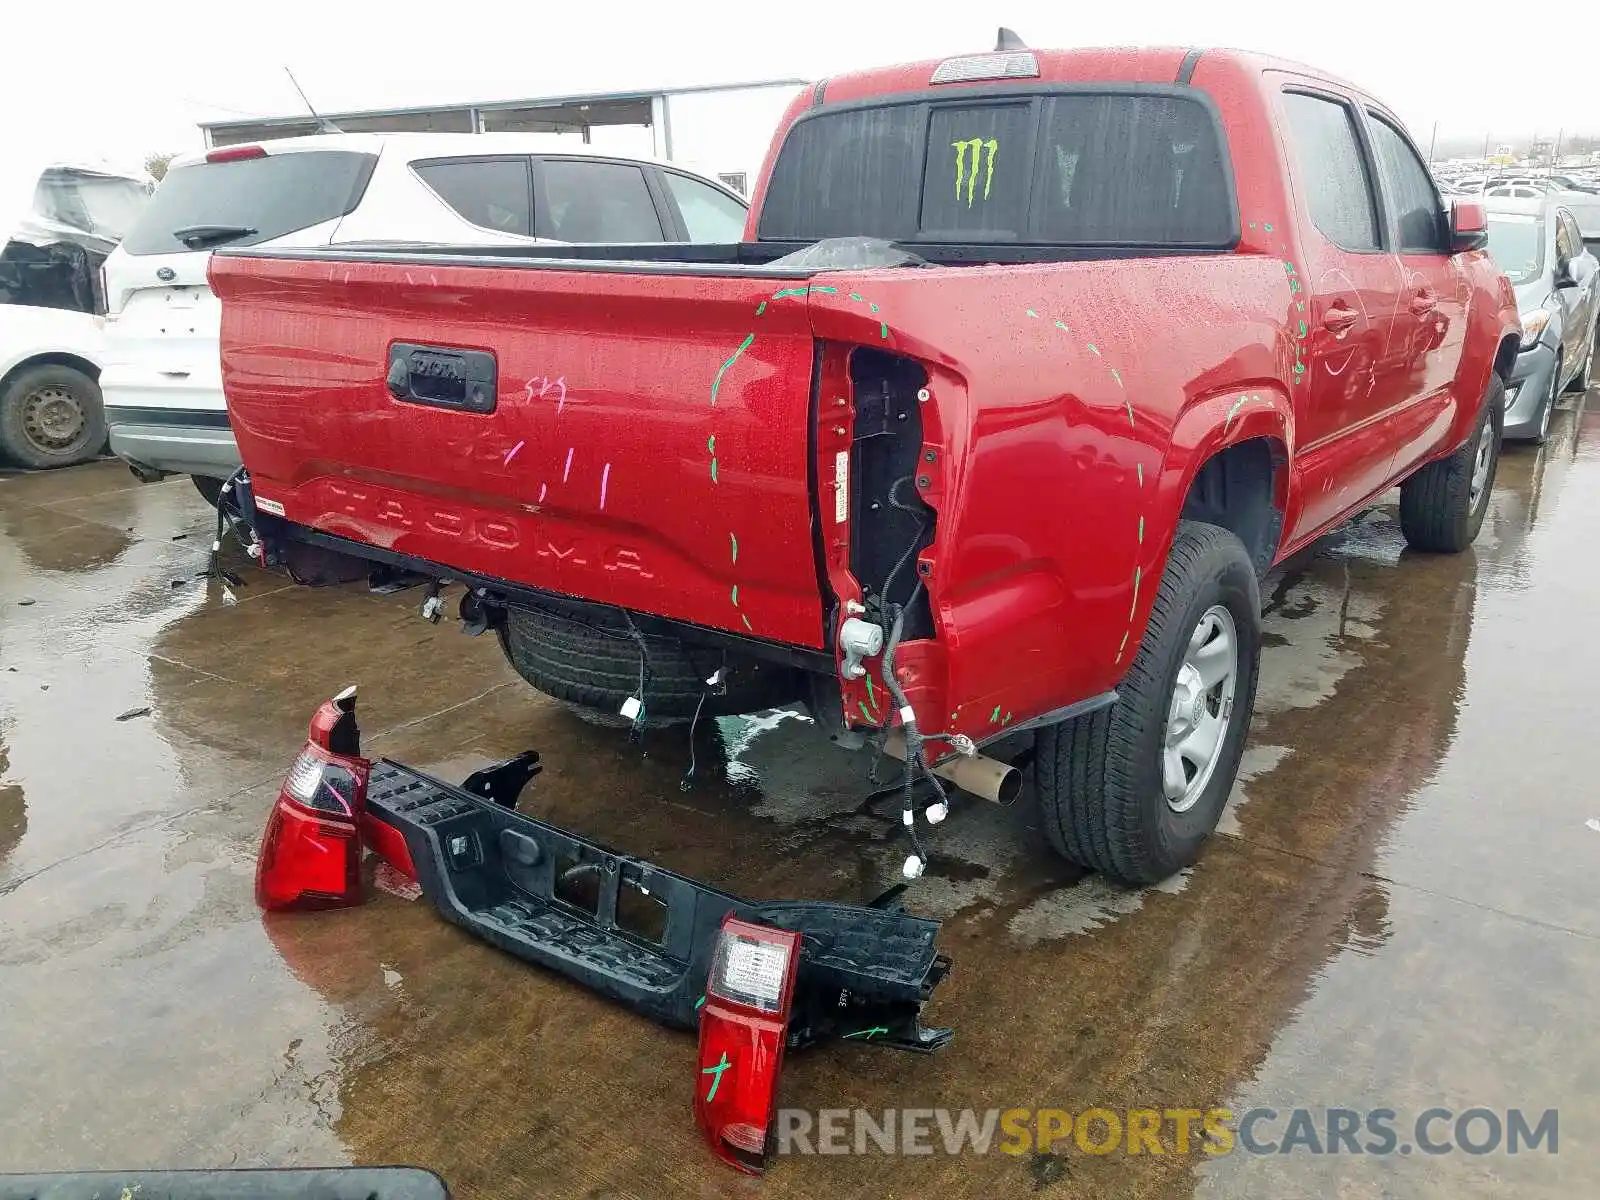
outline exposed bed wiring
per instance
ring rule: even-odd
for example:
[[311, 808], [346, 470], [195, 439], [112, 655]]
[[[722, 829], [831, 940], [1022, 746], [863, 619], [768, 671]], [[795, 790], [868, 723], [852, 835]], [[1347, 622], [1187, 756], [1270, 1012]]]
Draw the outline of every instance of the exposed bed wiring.
[[[948, 799], [942, 783], [933, 773], [926, 760], [923, 736], [917, 728], [915, 713], [896, 677], [894, 657], [903, 633], [905, 608], [897, 605], [892, 607], [892, 621], [883, 654], [883, 677], [899, 711], [905, 744], [902, 790], [902, 819], [912, 843], [913, 853], [906, 861], [902, 872], [910, 879], [918, 878], [926, 868], [928, 858], [916, 830], [914, 788], [919, 774], [928, 782], [938, 799], [924, 811], [929, 823], [934, 824], [943, 819], [948, 811]], [[919, 578], [908, 602], [915, 603], [923, 587]]]
[[241, 465], [224, 481], [217, 499], [217, 516], [206, 574], [207, 578], [216, 578], [233, 587], [244, 587], [244, 580], [221, 566], [221, 545], [225, 532], [231, 532], [250, 556], [256, 557], [255, 541], [247, 526], [241, 533], [242, 522], [233, 520], [228, 513], [228, 503], [240, 481], [246, 477], [246, 469]]
[[689, 726], [689, 764], [680, 781], [680, 790], [687, 792], [692, 788], [697, 771], [696, 732], [706, 698], [712, 694], [725, 695], [727, 691], [727, 672], [726, 653], [724, 650], [722, 665], [706, 679]]
[[651, 676], [648, 645], [644, 637], [635, 624], [630, 613], [623, 609], [619, 609], [627, 628], [628, 635], [634, 642], [638, 649], [640, 657], [639, 680], [636, 694], [624, 707], [623, 714], [632, 720], [628, 736], [629, 742], [637, 742], [642, 739], [645, 727], [646, 715], [645, 699]]

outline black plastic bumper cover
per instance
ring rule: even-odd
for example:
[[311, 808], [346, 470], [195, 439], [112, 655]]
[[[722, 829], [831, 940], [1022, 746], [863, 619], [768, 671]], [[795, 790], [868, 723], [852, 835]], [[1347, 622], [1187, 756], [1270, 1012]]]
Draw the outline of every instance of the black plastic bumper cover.
[[948, 970], [949, 961], [934, 950], [940, 922], [886, 909], [825, 902], [752, 902], [608, 848], [400, 764], [383, 759], [372, 764], [367, 813], [402, 832], [424, 894], [444, 917], [519, 958], [558, 971], [663, 1023], [695, 1029], [717, 933], [726, 915], [802, 933], [803, 945], [789, 1044], [798, 1045], [829, 1036], [860, 1036], [901, 1049], [932, 1050], [948, 1041], [950, 1031], [921, 1028], [919, 1009]]

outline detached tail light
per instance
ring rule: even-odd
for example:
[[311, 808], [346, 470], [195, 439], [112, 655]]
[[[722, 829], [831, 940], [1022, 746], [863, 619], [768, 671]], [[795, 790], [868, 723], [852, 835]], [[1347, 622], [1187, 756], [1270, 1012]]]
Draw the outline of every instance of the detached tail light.
[[700, 1016], [699, 1050], [695, 1113], [709, 1146], [717, 1156], [746, 1173], [759, 1174], [766, 1165], [801, 944], [801, 934], [749, 923], [730, 916], [724, 922], [715, 948]]
[[362, 825], [371, 764], [359, 754], [359, 733], [355, 719], [356, 692], [353, 687], [323, 704], [311, 720], [307, 743], [287, 773], [266, 826], [258, 858], [256, 893], [258, 905], [267, 910], [300, 910], [351, 906], [361, 903]]

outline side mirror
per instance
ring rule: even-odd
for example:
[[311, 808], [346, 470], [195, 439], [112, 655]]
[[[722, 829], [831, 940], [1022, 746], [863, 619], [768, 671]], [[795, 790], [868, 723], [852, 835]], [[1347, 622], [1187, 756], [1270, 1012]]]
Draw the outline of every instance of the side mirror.
[[1573, 273], [1571, 261], [1557, 263], [1554, 273], [1553, 282], [1556, 290], [1577, 287], [1578, 282]]
[[1486, 211], [1480, 202], [1468, 200], [1456, 200], [1452, 203], [1451, 216], [1451, 246], [1453, 254], [1484, 249], [1488, 244], [1488, 225]]

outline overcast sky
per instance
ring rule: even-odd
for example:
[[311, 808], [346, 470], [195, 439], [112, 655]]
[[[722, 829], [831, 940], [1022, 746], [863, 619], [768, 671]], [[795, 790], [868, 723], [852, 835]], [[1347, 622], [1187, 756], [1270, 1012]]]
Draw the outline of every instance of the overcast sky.
[[1000, 6], [948, 4], [948, 15], [934, 15], [928, 3], [804, 0], [800, 3], [610, 3], [393, 0], [386, 7], [345, 0], [274, 0], [240, 5], [224, 0], [83, 0], [69, 5], [13, 0], [5, 19], [0, 72], [0, 122], [8, 155], [105, 156], [138, 162], [148, 151], [198, 148], [197, 121], [294, 112], [300, 105], [282, 70], [288, 64], [319, 108], [333, 110], [829, 74], [858, 67], [992, 48], [996, 26], [1006, 23], [1039, 47], [1127, 44], [1232, 45], [1296, 58], [1357, 81], [1398, 109], [1424, 147], [1436, 119], [1442, 136], [1488, 130], [1504, 136], [1600, 129], [1600, 109], [1586, 46], [1555, 37], [1553, 21], [1455, 19], [1439, 4], [1354, 0], [1304, 6], [1211, 0], [1161, 0], [1087, 5], [1061, 0], [1008, 0]]

